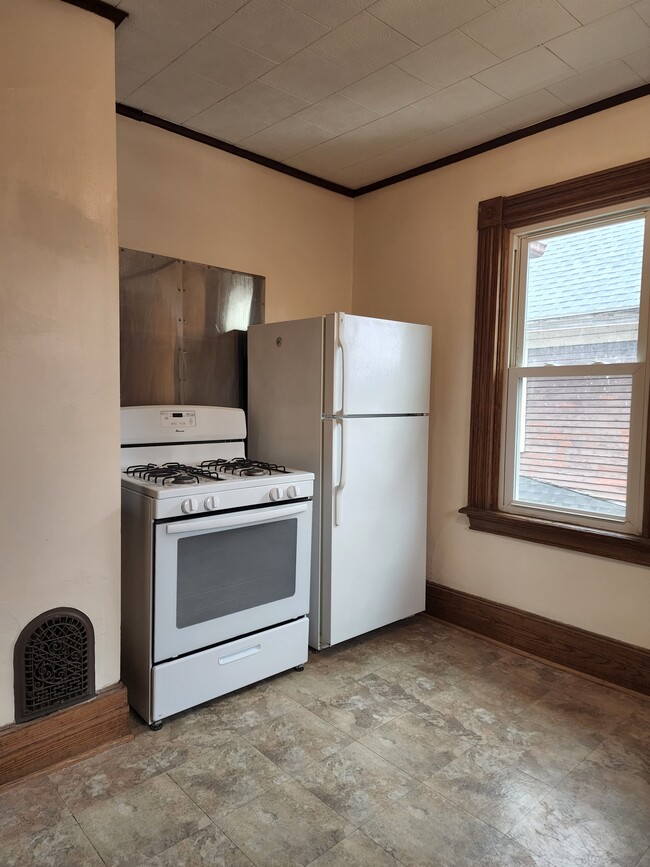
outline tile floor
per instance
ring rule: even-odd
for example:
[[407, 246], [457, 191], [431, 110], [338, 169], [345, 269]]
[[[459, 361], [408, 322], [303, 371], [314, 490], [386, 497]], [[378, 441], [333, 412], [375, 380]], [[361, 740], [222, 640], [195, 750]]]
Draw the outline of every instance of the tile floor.
[[0, 792], [0, 866], [5, 867], [119, 867], [221, 867], [313, 865], [317, 867], [436, 865], [443, 867], [650, 867], [650, 703], [529, 660], [422, 616], [313, 656], [303, 672], [287, 673], [170, 719], [156, 734], [133, 717], [134, 740], [70, 767]]

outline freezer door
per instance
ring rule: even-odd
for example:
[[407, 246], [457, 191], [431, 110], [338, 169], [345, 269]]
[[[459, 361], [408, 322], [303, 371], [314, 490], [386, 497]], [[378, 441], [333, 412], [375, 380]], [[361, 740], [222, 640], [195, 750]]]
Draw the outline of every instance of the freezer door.
[[335, 313], [325, 316], [325, 352], [324, 413], [328, 415], [383, 415], [429, 413], [431, 353], [431, 330], [430, 326]]
[[425, 567], [427, 490], [428, 416], [405, 417], [324, 419], [324, 461], [322, 515], [321, 646], [332, 645], [422, 611], [425, 605]]

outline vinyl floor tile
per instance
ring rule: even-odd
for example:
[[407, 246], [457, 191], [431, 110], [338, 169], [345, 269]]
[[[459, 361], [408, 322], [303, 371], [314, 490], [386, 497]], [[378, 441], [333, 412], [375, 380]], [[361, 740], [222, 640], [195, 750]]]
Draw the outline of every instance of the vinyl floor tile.
[[292, 774], [335, 753], [350, 742], [350, 738], [342, 732], [306, 709], [300, 708], [246, 733], [246, 739], [266, 756], [286, 771]]
[[434, 867], [470, 867], [502, 838], [499, 832], [450, 802], [434, 791], [422, 785], [383, 812], [373, 818], [363, 826], [364, 832], [406, 867], [413, 865], [430, 865]]
[[221, 831], [212, 826], [185, 839], [156, 856], [142, 863], [139, 867], [251, 867], [252, 863]]
[[169, 776], [210, 818], [214, 819], [238, 808], [259, 796], [269, 788], [287, 781], [289, 776], [240, 736], [213, 749], [203, 751], [197, 758], [169, 771]]
[[486, 738], [493, 753], [542, 783], [553, 785], [557, 784], [591, 752], [591, 747], [585, 745], [568, 734], [550, 730], [533, 722], [527, 723], [518, 716], [514, 716], [511, 720], [490, 730]]
[[46, 776], [36, 779], [20, 783], [0, 793], [0, 845], [21, 834], [33, 833], [56, 824], [70, 814], [54, 786]]
[[510, 838], [504, 837], [480, 859], [476, 863], [475, 867], [549, 867], [548, 863], [535, 853], [531, 852]]
[[431, 776], [425, 783], [451, 801], [486, 823], [505, 833], [549, 791], [548, 787], [483, 749], [477, 748], [468, 751]]
[[6, 843], [0, 844], [0, 864], [4, 867], [26, 867], [30, 865], [37, 867], [102, 867], [103, 862], [68, 810], [58, 823], [29, 834], [23, 834]]
[[259, 867], [286, 867], [290, 865], [306, 865], [326, 852], [352, 832], [354, 827], [296, 781], [290, 781], [269, 791], [254, 801], [219, 820], [218, 825], [237, 846]]
[[210, 820], [167, 775], [164, 774], [82, 811], [77, 818], [82, 829], [100, 855], [107, 867], [131, 867], [152, 856], [156, 855], [210, 824]]
[[205, 711], [224, 729], [230, 729], [238, 731], [249, 729], [296, 709], [299, 705], [289, 697], [281, 694], [268, 682], [264, 682], [244, 689], [232, 694], [224, 696], [205, 706]]
[[325, 803], [343, 816], [354, 825], [360, 825], [373, 815], [404, 795], [418, 784], [416, 780], [359, 743], [353, 743], [322, 762], [312, 765], [297, 775], [298, 780]]
[[630, 867], [635, 867], [650, 843], [641, 833], [631, 833], [604, 818], [601, 814], [578, 803], [571, 795], [554, 791], [536, 805], [511, 831], [509, 835], [527, 849], [544, 859], [553, 867]]
[[360, 743], [367, 747], [416, 779], [423, 780], [430, 776], [466, 750], [469, 746], [460, 739], [452, 736], [418, 716], [408, 713], [386, 724], [360, 739]]
[[358, 738], [384, 723], [397, 717], [404, 712], [401, 705], [356, 682], [327, 700], [317, 700], [310, 704], [309, 708], [312, 712], [354, 738]]
[[365, 864], [369, 867], [399, 867], [398, 862], [388, 853], [361, 831], [356, 831], [311, 863], [310, 867], [360, 867]]
[[147, 728], [147, 733], [135, 738], [141, 750], [154, 759], [163, 770], [171, 769], [197, 756], [204, 750], [224, 744], [237, 736], [236, 730], [225, 727], [218, 717], [213, 714], [210, 708], [202, 707], [185, 712], [165, 721], [162, 729], [154, 733]]
[[97, 803], [156, 776], [161, 773], [161, 768], [154, 758], [140, 747], [140, 738], [105, 751], [50, 775], [50, 779], [63, 800], [75, 816], [93, 803]]

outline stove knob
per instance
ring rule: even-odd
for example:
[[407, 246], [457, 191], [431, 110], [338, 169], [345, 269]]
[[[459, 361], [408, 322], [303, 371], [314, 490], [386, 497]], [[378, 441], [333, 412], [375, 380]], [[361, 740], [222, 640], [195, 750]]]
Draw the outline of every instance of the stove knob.
[[291, 500], [300, 496], [300, 488], [296, 485], [290, 485], [287, 490], [287, 495]]
[[269, 493], [271, 500], [277, 501], [283, 498], [283, 490], [280, 488], [272, 488]]
[[198, 510], [198, 504], [196, 500], [192, 498], [188, 498], [182, 502], [181, 507], [182, 511], [187, 514], [195, 512]]
[[210, 495], [205, 498], [204, 503], [204, 508], [208, 511], [213, 511], [218, 507], [220, 503], [219, 498]]

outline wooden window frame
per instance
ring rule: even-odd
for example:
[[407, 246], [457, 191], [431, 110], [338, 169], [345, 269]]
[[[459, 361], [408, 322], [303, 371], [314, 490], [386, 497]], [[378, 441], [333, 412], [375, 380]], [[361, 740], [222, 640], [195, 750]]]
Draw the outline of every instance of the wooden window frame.
[[478, 210], [478, 254], [469, 459], [468, 504], [459, 511], [468, 516], [471, 529], [488, 532], [644, 565], [650, 565], [650, 422], [647, 427], [642, 530], [639, 535], [580, 526], [544, 518], [514, 515], [499, 509], [499, 488], [505, 379], [508, 358], [510, 237], [513, 232], [544, 221], [567, 218], [586, 211], [618, 206], [650, 196], [650, 158], [508, 197], [498, 197], [480, 202]]

